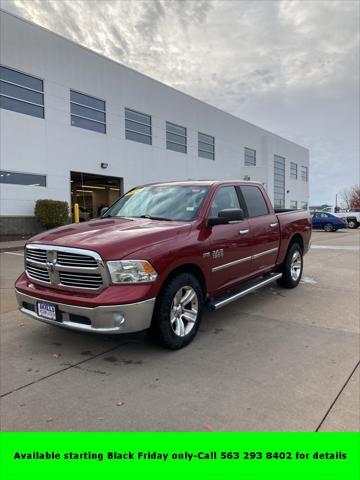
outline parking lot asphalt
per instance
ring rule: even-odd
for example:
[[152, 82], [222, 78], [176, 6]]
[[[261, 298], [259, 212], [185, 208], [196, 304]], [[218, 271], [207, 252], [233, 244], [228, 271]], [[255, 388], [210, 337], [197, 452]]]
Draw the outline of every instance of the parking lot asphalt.
[[173, 352], [161, 349], [147, 339], [100, 336], [78, 333], [46, 325], [26, 317], [17, 310], [13, 283], [24, 267], [22, 251], [1, 252], [0, 290], [1, 298], [1, 366], [0, 375], [1, 397], [1, 430], [6, 431], [315, 431], [356, 431], [360, 429], [359, 400], [359, 229], [333, 233], [313, 232], [311, 251], [306, 255], [303, 279], [298, 288], [291, 290], [280, 289], [276, 284], [258, 291], [216, 312], [206, 312], [199, 332], [193, 343], [182, 350]]

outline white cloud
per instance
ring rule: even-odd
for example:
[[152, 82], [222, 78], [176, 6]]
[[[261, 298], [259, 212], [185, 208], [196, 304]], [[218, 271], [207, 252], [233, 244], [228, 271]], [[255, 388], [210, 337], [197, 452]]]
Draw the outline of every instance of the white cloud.
[[334, 202], [335, 193], [344, 187], [356, 182], [359, 177], [358, 107], [359, 57], [359, 2], [350, 0], [334, 1], [244, 1], [168, 1], [130, 1], [30, 0], [2, 0], [1, 5], [5, 8], [157, 79], [261, 126], [309, 147], [311, 152], [311, 201], [316, 202]]

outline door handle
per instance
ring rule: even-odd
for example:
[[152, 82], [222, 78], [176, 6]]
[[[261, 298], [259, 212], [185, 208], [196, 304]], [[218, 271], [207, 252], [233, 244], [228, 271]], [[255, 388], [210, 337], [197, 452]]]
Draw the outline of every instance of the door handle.
[[243, 229], [245, 230], [241, 230], [238, 232], [242, 235], [247, 234], [249, 231], [249, 229]]
[[278, 223], [270, 223], [269, 227], [270, 226], [272, 228], [274, 228], [278, 226]]

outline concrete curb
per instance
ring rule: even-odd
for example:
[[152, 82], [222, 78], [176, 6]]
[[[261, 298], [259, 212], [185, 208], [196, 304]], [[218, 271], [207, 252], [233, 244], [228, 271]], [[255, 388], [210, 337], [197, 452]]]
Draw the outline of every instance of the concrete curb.
[[17, 251], [23, 251], [24, 249], [24, 247], [7, 247], [9, 248], [4, 247], [0, 247], [0, 253], [3, 253]]

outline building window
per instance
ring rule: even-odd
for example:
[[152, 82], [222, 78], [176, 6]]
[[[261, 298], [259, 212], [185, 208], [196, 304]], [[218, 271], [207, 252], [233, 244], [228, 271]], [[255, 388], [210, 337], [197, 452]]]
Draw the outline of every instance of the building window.
[[298, 165], [296, 163], [292, 162], [290, 164], [290, 177], [294, 179], [297, 179], [298, 177]]
[[198, 156], [204, 158], [210, 159], [211, 160], [215, 160], [215, 137], [198, 132]]
[[187, 129], [184, 127], [168, 122], [166, 122], [166, 145], [167, 149], [183, 153], [187, 153]]
[[245, 166], [256, 166], [256, 150], [246, 147], [244, 149], [244, 162]]
[[131, 109], [125, 108], [125, 137], [126, 139], [150, 145], [152, 144], [152, 135], [151, 116], [146, 114], [140, 113]]
[[71, 124], [71, 125], [82, 128], [102, 133], [106, 133], [106, 110], [105, 101], [71, 90], [70, 91]]
[[44, 118], [44, 99], [43, 80], [37, 78], [0, 65], [0, 108], [6, 109], [12, 111], [29, 115], [40, 118]]
[[297, 209], [298, 207], [298, 202], [293, 200], [291, 200], [290, 203], [290, 208], [293, 209]]
[[0, 170], [0, 183], [3, 184], [24, 185], [29, 186], [37, 186], [46, 187], [46, 176], [42, 175], [22, 173], [17, 172], [7, 171]]
[[285, 208], [285, 158], [278, 155], [274, 155], [274, 208]]
[[308, 203], [306, 202], [301, 202], [301, 208], [306, 210], [308, 207]]
[[304, 166], [302, 166], [301, 169], [301, 179], [306, 182], [308, 182], [308, 167]]

